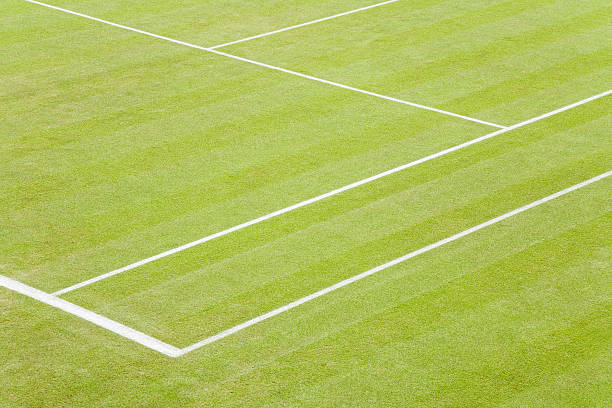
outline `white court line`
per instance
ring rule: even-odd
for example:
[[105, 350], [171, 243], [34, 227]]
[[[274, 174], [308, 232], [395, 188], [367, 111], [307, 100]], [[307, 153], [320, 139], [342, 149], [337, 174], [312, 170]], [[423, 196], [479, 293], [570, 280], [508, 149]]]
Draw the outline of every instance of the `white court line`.
[[290, 310], [310, 301], [346, 286], [422, 254], [471, 234], [480, 230], [550, 201], [612, 175], [612, 170], [595, 177], [511, 211], [454, 235], [429, 245], [362, 273], [342, 281], [269, 312], [247, 321], [194, 344], [185, 348], [180, 351], [181, 355], [197, 349], [275, 316]]
[[438, 152], [414, 161], [347, 185], [304, 201], [243, 223], [183, 245], [98, 276], [55, 292], [54, 295], [58, 296], [125, 272], [154, 261], [177, 253], [250, 226], [317, 202], [327, 198], [355, 188], [412, 167], [481, 142], [499, 135], [560, 113], [611, 94], [612, 90], [607, 91], [536, 117], [501, 130], [483, 136]]
[[612, 174], [612, 170], [516, 209], [485, 222], [398, 258], [309, 295], [212, 336], [184, 348], [179, 349], [100, 315], [49, 294], [6, 277], [0, 275], [0, 286], [30, 297], [74, 315], [170, 357], [178, 357], [229, 336], [263, 321], [297, 307], [303, 304], [401, 263], [490, 226], [535, 207], [543, 204], [608, 177]]
[[311, 21], [296, 25], [261, 34], [245, 38], [214, 46], [208, 48], [215, 49], [252, 40], [268, 36], [295, 29], [322, 22], [344, 16], [367, 10], [396, 2], [400, 0], [390, 0], [384, 2], [375, 4], [368, 6], [349, 11], [326, 17]]
[[184, 353], [179, 349], [138, 331], [123, 325], [117, 322], [47, 293], [4, 276], [0, 275], [0, 286], [29, 297], [83, 319], [126, 338], [170, 357], [177, 357]]
[[406, 105], [442, 114], [493, 127], [504, 129], [504, 126], [463, 115], [399, 99], [330, 81], [309, 75], [252, 60], [240, 57], [209, 48], [204, 47], [137, 29], [69, 10], [33, 0], [24, 0], [24, 1], [67, 13], [120, 28], [185, 46], [205, 51], [240, 61], [307, 79], [367, 95]]
[[230, 58], [255, 65], [282, 72], [292, 75], [322, 83], [348, 90], [367, 95], [390, 101], [446, 115], [485, 125], [502, 129], [506, 129], [508, 127], [448, 111], [392, 97], [342, 84], [332, 81], [323, 79], [283, 68], [241, 57], [216, 50], [211, 49], [207, 49], [207, 51]]

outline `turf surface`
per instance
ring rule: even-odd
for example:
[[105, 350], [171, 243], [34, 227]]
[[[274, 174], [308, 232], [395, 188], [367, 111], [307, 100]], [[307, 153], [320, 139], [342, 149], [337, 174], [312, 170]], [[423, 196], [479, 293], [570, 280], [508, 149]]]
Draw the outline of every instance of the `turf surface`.
[[[170, 43], [17, 0], [5, 0], [0, 17], [2, 136], [0, 156], [0, 273], [49, 293], [341, 186], [495, 131], [495, 128], [380, 99]], [[1, 407], [401, 406], [606, 406], [612, 402], [610, 361], [611, 185], [609, 178], [421, 256], [179, 358], [169, 358], [29, 298], [0, 289], [0, 403]], [[612, 169], [609, 96], [369, 184], [70, 293], [62, 297], [181, 348], [303, 296]], [[220, 49], [226, 52], [363, 89], [510, 126], [609, 89], [611, 72], [610, 5], [603, 1], [400, 1], [374, 9]], [[203, 46], [211, 46], [372, 4], [364, 1], [73, 1], [57, 0], [51, 4]]]

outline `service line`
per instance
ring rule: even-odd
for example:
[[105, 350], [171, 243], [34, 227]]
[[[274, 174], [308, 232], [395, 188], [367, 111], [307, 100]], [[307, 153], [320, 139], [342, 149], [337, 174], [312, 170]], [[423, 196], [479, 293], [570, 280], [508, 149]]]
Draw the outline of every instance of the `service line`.
[[212, 53], [243, 62], [303, 78], [359, 93], [390, 101], [410, 106], [477, 123], [488, 126], [504, 129], [507, 127], [471, 117], [440, 109], [388, 96], [342, 84], [337, 82], [331, 81], [268, 64], [230, 54], [213, 49], [155, 34], [142, 30], [119, 24], [62, 8], [33, 0], [23, 0], [30, 3], [35, 4], [102, 23], [155, 38], [192, 48]]
[[218, 45], [210, 47], [208, 49], [215, 49], [252, 40], [268, 36], [295, 29], [322, 22], [344, 16], [367, 10], [396, 2], [400, 0], [390, 0], [387, 1], [360, 8], [326, 17], [280, 29], [265, 33], [252, 36]]
[[131, 264], [92, 278], [55, 292], [54, 295], [58, 296], [92, 284], [157, 260], [183, 251], [193, 247], [242, 229], [295, 210], [374, 181], [437, 158], [489, 139], [494, 137], [541, 120], [611, 94], [612, 90], [604, 92], [552, 111], [509, 127], [471, 140], [386, 171], [355, 182], [287, 207], [262, 216], [213, 234], [204, 237]]

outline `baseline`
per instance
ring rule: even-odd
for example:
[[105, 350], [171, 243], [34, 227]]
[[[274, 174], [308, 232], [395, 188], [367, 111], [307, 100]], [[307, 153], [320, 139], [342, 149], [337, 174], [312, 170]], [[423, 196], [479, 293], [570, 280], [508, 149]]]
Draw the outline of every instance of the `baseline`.
[[96, 325], [142, 345], [148, 348], [161, 353], [170, 357], [177, 357], [183, 354], [181, 350], [177, 348], [145, 334], [122, 324], [62, 299], [7, 277], [0, 275], [0, 286], [29, 297], [90, 322]]
[[479, 137], [411, 162], [372, 176], [309, 199], [240, 224], [177, 247], [117, 269], [57, 291], [53, 295], [58, 296], [92, 284], [168, 256], [172, 255], [231, 233], [298, 209], [382, 178], [459, 150], [513, 130], [563, 112], [611, 94], [612, 89], [555, 110], [495, 132]]

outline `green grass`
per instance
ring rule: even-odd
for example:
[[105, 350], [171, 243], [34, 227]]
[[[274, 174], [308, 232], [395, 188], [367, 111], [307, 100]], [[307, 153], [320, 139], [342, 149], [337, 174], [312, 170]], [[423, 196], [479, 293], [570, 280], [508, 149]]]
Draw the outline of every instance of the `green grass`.
[[[2, 148], [0, 152], [0, 274], [52, 292], [328, 191], [491, 132], [495, 128], [380, 99], [170, 43], [17, 0], [6, 0], [0, 7], [0, 91]], [[427, 406], [606, 406], [612, 404], [611, 337], [612, 181], [606, 179], [420, 256], [174, 360], [51, 307], [0, 287], [0, 407]], [[612, 169], [611, 103], [609, 96], [70, 293], [63, 298], [181, 348], [344, 279]], [[612, 59], [608, 1], [402, 0], [371, 10], [228, 47], [222, 51], [367, 90], [509, 126], [610, 89]], [[373, 4], [364, 0], [265, 1], [52, 1], [55, 5], [203, 46], [211, 46]]]

